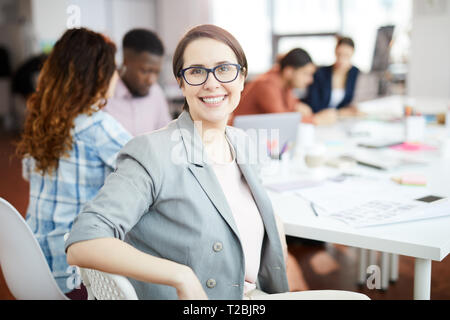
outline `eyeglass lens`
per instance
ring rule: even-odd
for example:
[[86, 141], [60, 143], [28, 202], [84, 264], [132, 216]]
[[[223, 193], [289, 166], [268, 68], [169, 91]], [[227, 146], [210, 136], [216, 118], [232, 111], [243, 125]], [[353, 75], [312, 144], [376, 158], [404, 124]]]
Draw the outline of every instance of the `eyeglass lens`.
[[[239, 71], [238, 66], [231, 64], [224, 64], [218, 66], [214, 68], [214, 75], [218, 81], [226, 83], [232, 81], [236, 78]], [[190, 84], [197, 85], [201, 84], [205, 82], [209, 73], [206, 68], [200, 67], [192, 67], [187, 69], [184, 73], [185, 80]]]

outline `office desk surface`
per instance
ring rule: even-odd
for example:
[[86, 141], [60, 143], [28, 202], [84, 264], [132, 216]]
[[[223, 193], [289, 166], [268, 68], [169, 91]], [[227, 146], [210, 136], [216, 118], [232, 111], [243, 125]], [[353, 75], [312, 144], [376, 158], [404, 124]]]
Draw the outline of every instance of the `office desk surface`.
[[374, 250], [439, 261], [443, 260], [450, 251], [450, 216], [431, 219], [362, 228], [352, 228], [339, 221], [325, 217], [316, 217], [306, 202], [295, 195], [281, 195], [270, 193], [274, 210], [281, 218], [284, 223], [286, 234], [293, 236], [323, 241]]
[[[274, 209], [284, 222], [286, 234], [294, 236], [380, 251], [438, 261], [442, 260], [450, 253], [450, 216], [385, 225], [360, 228], [353, 228], [340, 221], [322, 216], [316, 217], [312, 211], [308, 202], [291, 192], [278, 193], [268, 190]], [[413, 170], [427, 176], [427, 190], [437, 195], [450, 196], [450, 159], [444, 159], [440, 157], [439, 150], [429, 152], [420, 152], [408, 154], [428, 161], [427, 165], [417, 166]], [[318, 141], [341, 141], [328, 149], [337, 154], [356, 148], [357, 139], [348, 139], [343, 128], [349, 124], [341, 124], [335, 126], [317, 129], [316, 136]], [[279, 169], [281, 173], [266, 177], [264, 183], [290, 181], [303, 176], [305, 172], [304, 166], [299, 170], [294, 168], [299, 160], [294, 158], [288, 164], [281, 164]], [[387, 172], [358, 166], [357, 171], [388, 179], [395, 173], [411, 171], [411, 168], [400, 168], [393, 172]], [[431, 128], [428, 132], [428, 136], [434, 135], [444, 129], [438, 128]], [[333, 169], [323, 167], [315, 170], [316, 175]], [[392, 129], [399, 134], [401, 130], [401, 124], [394, 124]]]

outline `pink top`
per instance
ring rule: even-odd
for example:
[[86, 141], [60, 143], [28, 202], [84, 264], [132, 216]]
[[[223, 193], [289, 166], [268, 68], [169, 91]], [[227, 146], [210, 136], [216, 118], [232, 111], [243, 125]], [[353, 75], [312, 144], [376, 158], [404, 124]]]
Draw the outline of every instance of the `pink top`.
[[241, 245], [243, 249], [245, 261], [245, 273], [244, 294], [256, 288], [256, 282], [259, 270], [261, 250], [264, 234], [264, 226], [259, 212], [248, 185], [239, 168], [236, 162], [233, 149], [233, 159], [231, 162], [222, 164], [213, 162], [212, 167], [216, 175], [221, 186], [233, 215], [239, 234]]
[[171, 120], [168, 105], [164, 93], [158, 84], [152, 85], [148, 95], [143, 97], [133, 97], [123, 81], [119, 77], [114, 96], [109, 99], [107, 104], [103, 110], [109, 113], [121, 123], [125, 129], [135, 136], [161, 128], [167, 125]]

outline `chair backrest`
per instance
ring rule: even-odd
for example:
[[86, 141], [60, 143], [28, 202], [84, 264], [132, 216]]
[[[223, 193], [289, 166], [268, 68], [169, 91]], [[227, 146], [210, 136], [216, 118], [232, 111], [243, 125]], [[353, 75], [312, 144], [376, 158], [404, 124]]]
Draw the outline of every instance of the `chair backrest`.
[[17, 210], [9, 203], [0, 197], [0, 263], [6, 283], [13, 296], [17, 299], [22, 300], [68, 300], [64, 293], [60, 290], [52, 274], [38, 242], [37, 241], [28, 225]]
[[136, 293], [134, 288], [126, 277], [119, 275], [106, 273], [104, 272], [92, 269], [80, 268], [80, 272], [82, 277], [83, 282], [88, 292], [88, 299], [91, 300], [95, 299], [100, 300], [138, 300]]

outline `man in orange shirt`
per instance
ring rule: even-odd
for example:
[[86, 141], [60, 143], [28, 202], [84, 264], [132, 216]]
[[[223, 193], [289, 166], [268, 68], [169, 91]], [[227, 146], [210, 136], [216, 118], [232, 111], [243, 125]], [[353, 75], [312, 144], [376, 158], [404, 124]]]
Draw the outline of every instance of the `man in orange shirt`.
[[312, 118], [312, 111], [310, 107], [296, 98], [293, 93], [294, 88], [304, 89], [313, 82], [313, 76], [316, 69], [309, 54], [303, 49], [298, 48], [290, 50], [285, 56], [284, 55], [273, 68], [246, 85], [243, 91], [240, 103], [236, 109], [234, 115], [258, 114], [263, 113], [298, 112], [302, 113], [303, 119]]

